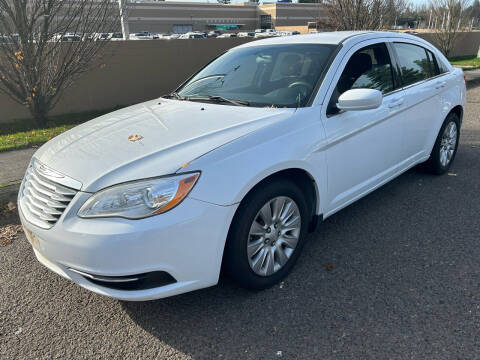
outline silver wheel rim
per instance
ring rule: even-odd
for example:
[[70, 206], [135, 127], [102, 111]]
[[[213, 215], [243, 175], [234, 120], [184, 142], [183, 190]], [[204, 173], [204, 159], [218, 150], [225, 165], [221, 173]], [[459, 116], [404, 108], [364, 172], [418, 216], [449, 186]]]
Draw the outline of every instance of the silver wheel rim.
[[450, 163], [453, 156], [456, 148], [457, 138], [457, 128], [456, 123], [452, 121], [446, 126], [442, 136], [440, 147], [440, 162], [443, 167], [445, 167]]
[[301, 230], [301, 217], [299, 209], [297, 205], [291, 198], [281, 196], [268, 201], [260, 210], [255, 217], [249, 232], [247, 246], [247, 252], [249, 264], [251, 268], [257, 275], [264, 276], [270, 276], [277, 272], [284, 267], [292, 255], [298, 243]]

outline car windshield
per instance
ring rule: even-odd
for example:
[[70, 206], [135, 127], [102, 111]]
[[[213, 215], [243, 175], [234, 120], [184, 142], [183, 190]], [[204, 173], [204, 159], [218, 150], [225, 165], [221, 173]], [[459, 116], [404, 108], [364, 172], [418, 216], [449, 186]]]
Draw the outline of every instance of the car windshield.
[[247, 103], [251, 106], [296, 107], [306, 106], [327, 63], [336, 46], [320, 44], [289, 44], [285, 45], [276, 45], [256, 46], [234, 49], [229, 51], [212, 62], [199, 72], [178, 90], [178, 95], [188, 100], [192, 98], [196, 100], [204, 98], [220, 97], [241, 102]]

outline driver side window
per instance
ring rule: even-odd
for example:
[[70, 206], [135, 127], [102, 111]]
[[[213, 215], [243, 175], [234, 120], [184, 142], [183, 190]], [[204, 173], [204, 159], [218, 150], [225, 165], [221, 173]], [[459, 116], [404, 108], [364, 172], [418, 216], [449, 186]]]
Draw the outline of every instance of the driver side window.
[[380, 90], [384, 95], [394, 90], [393, 69], [388, 49], [384, 43], [379, 43], [361, 49], [352, 55], [345, 68], [336, 86], [329, 103], [327, 110], [327, 115], [331, 116], [336, 114], [340, 111], [336, 105], [341, 94], [349, 90], [363, 88]]

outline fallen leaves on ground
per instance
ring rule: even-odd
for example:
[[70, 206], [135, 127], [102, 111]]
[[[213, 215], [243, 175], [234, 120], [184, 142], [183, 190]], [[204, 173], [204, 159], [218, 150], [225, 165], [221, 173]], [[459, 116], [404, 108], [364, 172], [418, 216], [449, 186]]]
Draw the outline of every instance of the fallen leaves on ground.
[[20, 225], [6, 225], [1, 227], [0, 228], [0, 247], [2, 247], [11, 244], [18, 236], [22, 231], [22, 226]]
[[0, 218], [2, 217], [6, 218], [10, 216], [15, 213], [16, 213], [17, 206], [16, 205], [14, 202], [8, 202], [8, 204], [0, 204]]

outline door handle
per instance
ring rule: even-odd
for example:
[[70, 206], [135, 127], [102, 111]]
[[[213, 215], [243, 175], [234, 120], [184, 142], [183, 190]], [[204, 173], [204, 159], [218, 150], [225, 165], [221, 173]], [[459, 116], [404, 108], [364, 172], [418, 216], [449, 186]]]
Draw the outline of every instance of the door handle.
[[442, 82], [437, 82], [435, 86], [435, 90], [436, 89], [444, 88], [446, 86], [446, 82], [444, 81], [440, 81]]
[[398, 107], [402, 105], [403, 105], [404, 101], [404, 98], [402, 98], [395, 100], [391, 101], [388, 105], [389, 108], [393, 108]]

